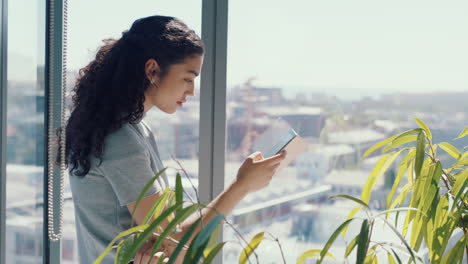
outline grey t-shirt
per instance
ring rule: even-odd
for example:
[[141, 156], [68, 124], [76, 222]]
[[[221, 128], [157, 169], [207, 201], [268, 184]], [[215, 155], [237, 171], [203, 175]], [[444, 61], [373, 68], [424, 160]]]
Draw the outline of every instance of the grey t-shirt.
[[[163, 167], [157, 147], [156, 141], [151, 130], [143, 120], [136, 124], [128, 123], [116, 131], [106, 136], [102, 162], [99, 166], [99, 160], [93, 157], [91, 161], [91, 168], [89, 172], [84, 178], [73, 175], [70, 176], [70, 183], [75, 209], [75, 220], [77, 235], [79, 259], [81, 264], [90, 264], [101, 254], [116, 235], [129, 228], [131, 223], [131, 215], [127, 207], [129, 203], [134, 202], [148, 181], [158, 173]], [[144, 196], [153, 194], [169, 186], [167, 177], [164, 173]], [[107, 264], [114, 263], [115, 249], [100, 263]]]

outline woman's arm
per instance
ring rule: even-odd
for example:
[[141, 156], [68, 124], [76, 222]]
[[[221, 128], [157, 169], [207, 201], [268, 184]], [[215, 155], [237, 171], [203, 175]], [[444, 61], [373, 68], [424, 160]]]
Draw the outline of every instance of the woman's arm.
[[[243, 163], [239, 169], [236, 179], [219, 195], [205, 208], [201, 210], [201, 213], [203, 225], [199, 225], [194, 233], [195, 234], [199, 232], [202, 226], [206, 225], [211, 219], [219, 213], [223, 213], [225, 216], [229, 215], [238, 203], [248, 194], [261, 189], [268, 185], [272, 177], [275, 173], [281, 161], [285, 158], [286, 152], [282, 152], [279, 154], [270, 158], [264, 159], [260, 152], [255, 152], [248, 157]], [[141, 224], [144, 217], [161, 193], [148, 196], [142, 199], [134, 215], [134, 218], [137, 224]], [[200, 216], [200, 210], [192, 215], [180, 225], [181, 231], [171, 237], [179, 241], [186, 231]], [[134, 203], [128, 205], [129, 212], [133, 212]], [[166, 222], [163, 227], [167, 224]]]

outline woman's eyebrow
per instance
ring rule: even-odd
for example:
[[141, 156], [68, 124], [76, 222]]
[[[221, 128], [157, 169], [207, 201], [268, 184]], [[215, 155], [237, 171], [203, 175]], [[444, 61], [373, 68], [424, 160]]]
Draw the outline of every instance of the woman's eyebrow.
[[194, 74], [196, 76], [200, 75], [199, 74], [199, 73], [193, 70], [188, 70], [187, 72]]

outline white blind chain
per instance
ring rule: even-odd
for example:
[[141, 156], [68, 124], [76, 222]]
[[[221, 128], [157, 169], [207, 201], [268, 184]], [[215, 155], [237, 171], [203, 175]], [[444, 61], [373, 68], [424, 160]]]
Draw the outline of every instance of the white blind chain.
[[62, 86], [61, 111], [61, 135], [59, 145], [60, 143], [60, 175], [59, 214], [58, 233], [55, 233], [54, 226], [54, 156], [54, 141], [55, 137], [53, 121], [53, 95], [54, 91], [51, 89], [54, 81], [54, 54], [54, 26], [55, 20], [54, 16], [55, 12], [54, 1], [50, 0], [49, 28], [49, 73], [48, 77], [49, 83], [48, 112], [49, 110], [48, 122], [49, 120], [48, 129], [48, 232], [49, 240], [56, 242], [59, 241], [62, 235], [63, 227], [64, 181], [66, 166], [65, 165], [65, 150], [66, 134], [65, 130], [66, 124], [65, 106], [66, 102], [67, 69], [66, 65], [67, 47], [67, 40], [68, 4], [68, 0], [63, 0], [63, 12], [62, 35], [62, 71], [61, 82]]

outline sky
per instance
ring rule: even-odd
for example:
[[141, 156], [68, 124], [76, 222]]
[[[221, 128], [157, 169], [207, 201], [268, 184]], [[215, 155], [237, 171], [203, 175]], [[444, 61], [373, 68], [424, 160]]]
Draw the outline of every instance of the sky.
[[[468, 90], [468, 15], [468, 1], [454, 0], [439, 1], [429, 0], [293, 0], [289, 1], [271, 0], [230, 0], [229, 5], [227, 87], [242, 83], [250, 77], [256, 77], [254, 85], [282, 87], [292, 92], [299, 91], [342, 93], [364, 93], [375, 94], [405, 91], [413, 92], [448, 91], [459, 91]], [[79, 69], [90, 61], [104, 38], [121, 36], [122, 31], [127, 30], [135, 19], [155, 14], [178, 16], [201, 35], [201, 0], [137, 0], [133, 1], [113, 0], [80, 0], [69, 2], [69, 45], [68, 64], [70, 69]], [[22, 54], [26, 50], [37, 49], [38, 39], [42, 37], [39, 33], [37, 23], [41, 18], [37, 2], [29, 0], [14, 0], [10, 5], [10, 29], [11, 41], [10, 50], [14, 59], [11, 66], [16, 79], [29, 70], [34, 73], [35, 68], [24, 65], [34, 65], [41, 59]], [[34, 8], [23, 8], [27, 4]]]

